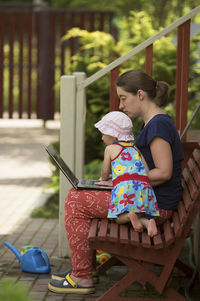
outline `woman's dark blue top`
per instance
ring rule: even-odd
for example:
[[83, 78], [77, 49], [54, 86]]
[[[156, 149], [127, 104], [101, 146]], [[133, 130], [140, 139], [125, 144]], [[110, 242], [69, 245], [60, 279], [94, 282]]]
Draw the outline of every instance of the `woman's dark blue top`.
[[150, 149], [150, 144], [155, 137], [160, 137], [169, 143], [171, 147], [173, 160], [173, 171], [171, 179], [164, 183], [158, 186], [153, 187], [156, 195], [159, 208], [167, 210], [172, 210], [176, 208], [177, 204], [180, 199], [182, 194], [181, 175], [181, 162], [183, 159], [183, 153], [178, 132], [177, 131], [170, 116], [166, 114], [157, 114], [147, 123], [145, 127], [143, 126], [140, 131], [135, 142], [135, 144], [139, 149], [144, 157], [148, 165], [150, 170], [155, 168]]

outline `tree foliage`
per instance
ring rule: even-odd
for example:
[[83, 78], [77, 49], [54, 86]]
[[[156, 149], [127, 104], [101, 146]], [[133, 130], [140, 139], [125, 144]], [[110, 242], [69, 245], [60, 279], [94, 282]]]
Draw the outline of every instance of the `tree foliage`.
[[[114, 11], [117, 17], [128, 17], [130, 12], [131, 11], [138, 12], [143, 11], [147, 13], [151, 17], [154, 28], [157, 29], [160, 27], [164, 27], [168, 25], [174, 21], [179, 17], [188, 12], [199, 5], [199, 0], [150, 0], [152, 1], [144, 0], [114, 0], [110, 1], [104, 0], [99, 1], [87, 0], [61, 0], [57, 1], [51, 0], [40, 0], [35, 1], [27, 0], [12, 0], [13, 3], [20, 2], [26, 3], [30, 3], [34, 2], [36, 3], [40, 2], [47, 3], [50, 7], [55, 8], [61, 8], [82, 9], [105, 10], [109, 10]], [[5, 0], [2, 2], [12, 2], [9, 0]]]
[[147, 13], [151, 17], [154, 28], [157, 29], [160, 27], [164, 27], [168, 25], [174, 21], [179, 17], [188, 12], [192, 9], [199, 5], [199, 0], [153, 0], [149, 1], [145, 0], [114, 0], [110, 1], [104, 0], [99, 1], [87, 0], [63, 0], [57, 1], [49, 0], [45, 1], [52, 7], [73, 8], [91, 9], [102, 10], [111, 10], [115, 12], [118, 17], [128, 17], [130, 12], [131, 11], [138, 12], [143, 11]]

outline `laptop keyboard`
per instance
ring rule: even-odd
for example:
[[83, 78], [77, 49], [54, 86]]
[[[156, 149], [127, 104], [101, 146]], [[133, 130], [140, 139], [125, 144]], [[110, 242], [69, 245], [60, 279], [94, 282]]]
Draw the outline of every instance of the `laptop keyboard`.
[[82, 181], [81, 179], [81, 184], [86, 185], [92, 185], [96, 182], [99, 180], [97, 180], [83, 179]]

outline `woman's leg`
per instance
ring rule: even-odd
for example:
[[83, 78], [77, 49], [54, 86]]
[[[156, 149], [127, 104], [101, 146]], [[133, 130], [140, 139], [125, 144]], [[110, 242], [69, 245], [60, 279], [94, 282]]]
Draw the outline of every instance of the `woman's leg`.
[[93, 263], [92, 265], [93, 257], [93, 250], [89, 247], [88, 238], [89, 231], [92, 218], [106, 218], [107, 216], [109, 205], [110, 203], [111, 193], [107, 191], [85, 190], [79, 190], [71, 189], [66, 198], [65, 207], [65, 226], [67, 234], [70, 249], [71, 253], [71, 257], [73, 269], [72, 276], [77, 277], [75, 278], [89, 279], [92, 277]]

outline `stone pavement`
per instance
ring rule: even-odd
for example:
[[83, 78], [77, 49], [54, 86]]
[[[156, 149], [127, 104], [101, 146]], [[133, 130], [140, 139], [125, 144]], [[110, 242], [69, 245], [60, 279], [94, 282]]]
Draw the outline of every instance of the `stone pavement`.
[[51, 171], [47, 153], [44, 148], [44, 146], [59, 139], [59, 121], [48, 121], [45, 129], [41, 120], [20, 120], [14, 119], [10, 120], [4, 119], [0, 119], [0, 204], [0, 219], [1, 223], [0, 234], [4, 234], [11, 233], [15, 228], [19, 222], [29, 216], [33, 209], [45, 202], [46, 199], [49, 195], [49, 191], [44, 189], [44, 186], [50, 181]]
[[[2, 243], [6, 240], [19, 250], [25, 245], [32, 245], [40, 247], [46, 252], [49, 257], [51, 265], [51, 272], [68, 270], [71, 266], [69, 258], [64, 259], [58, 258], [58, 219], [34, 219], [30, 218], [30, 213], [34, 207], [42, 204], [46, 199], [49, 192], [44, 189], [44, 185], [49, 182], [51, 173], [48, 158], [43, 146], [57, 140], [59, 133], [59, 124], [53, 123], [47, 124], [47, 128], [43, 128], [38, 120], [27, 124], [27, 121], [0, 120], [0, 165], [1, 169], [0, 180], [0, 220], [1, 224], [0, 231], [0, 282], [6, 278], [13, 279], [14, 283], [22, 283], [27, 287], [29, 299], [34, 301], [59, 301], [69, 300], [94, 301], [100, 296], [116, 281], [122, 278], [127, 272], [126, 267], [115, 267], [108, 271], [106, 275], [100, 275], [100, 281], [96, 286], [96, 290], [95, 294], [90, 295], [56, 294], [48, 291], [47, 286], [51, 274], [40, 274], [26, 273], [21, 271], [19, 262], [15, 255]], [[142, 297], [154, 294], [151, 287], [143, 287], [138, 284], [134, 284], [124, 293], [130, 297]], [[175, 286], [180, 288], [184, 293], [184, 286], [187, 286], [188, 281], [183, 274], [175, 270], [174, 274], [173, 282]], [[198, 285], [192, 289], [192, 296], [194, 301], [200, 301], [200, 289]], [[183, 255], [187, 261], [188, 253], [187, 247]]]

